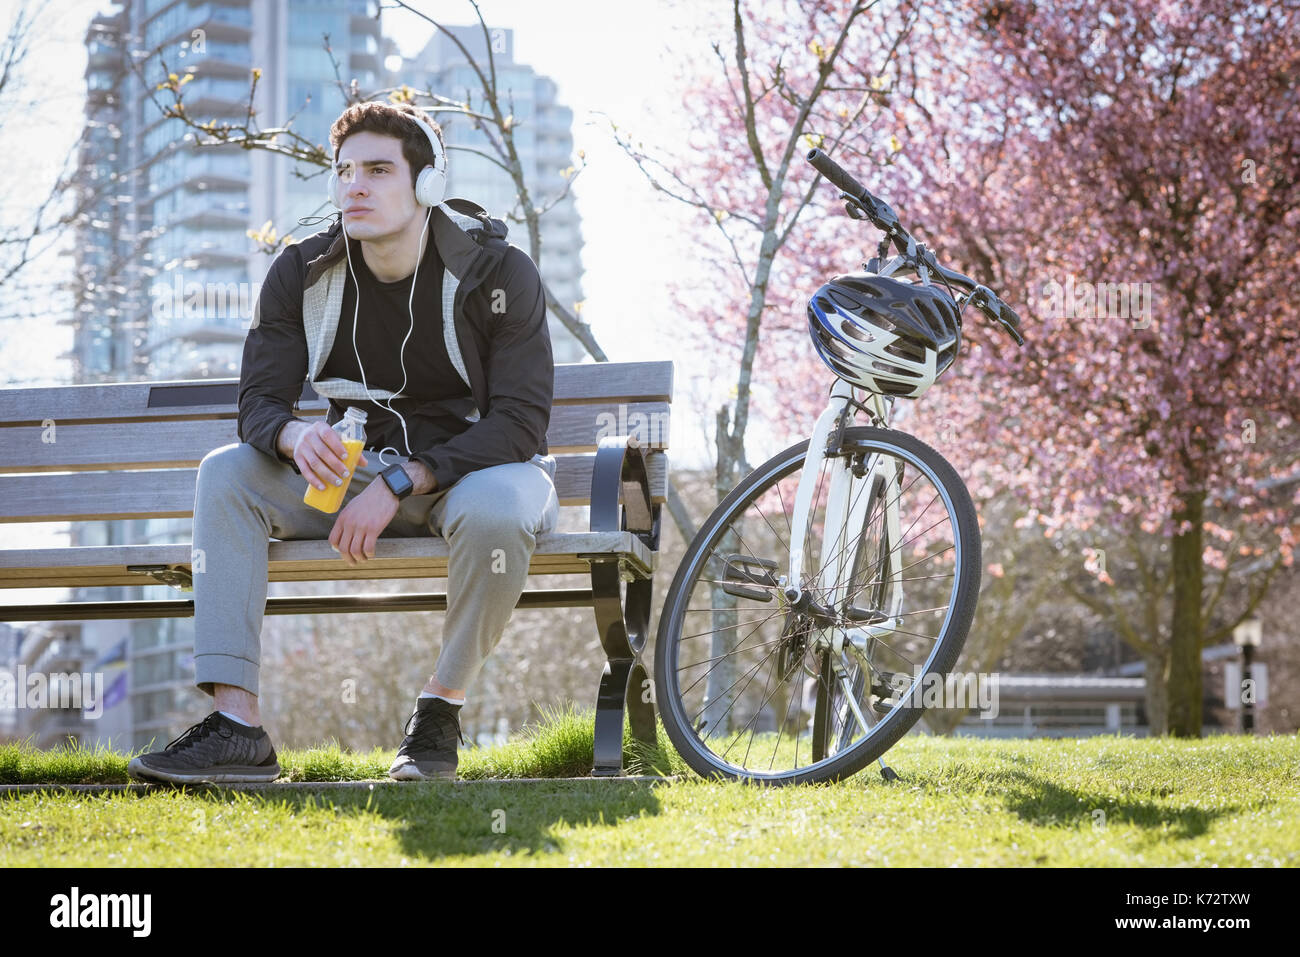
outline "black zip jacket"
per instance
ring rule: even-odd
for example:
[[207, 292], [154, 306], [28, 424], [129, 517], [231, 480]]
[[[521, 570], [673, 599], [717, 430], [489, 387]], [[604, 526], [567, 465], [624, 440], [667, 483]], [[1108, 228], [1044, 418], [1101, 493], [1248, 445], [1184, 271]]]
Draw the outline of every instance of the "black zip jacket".
[[[436, 207], [429, 225], [445, 272], [459, 280], [453, 303], [455, 337], [479, 416], [465, 431], [427, 449], [415, 448], [414, 458], [430, 467], [439, 489], [448, 487], [470, 472], [495, 465], [523, 461], [547, 452], [546, 437], [553, 394], [554, 366], [543, 291], [537, 268], [528, 255], [505, 240], [506, 226], [469, 201], [452, 199], [444, 204], [460, 215], [454, 219]], [[304, 294], [320, 282], [340, 282], [347, 269], [340, 221], [328, 229], [282, 250], [263, 283], [252, 325], [244, 345], [238, 401], [238, 433], [241, 440], [298, 468], [275, 449], [279, 431], [291, 421], [311, 357], [320, 369], [328, 356], [310, 356], [303, 316]], [[342, 418], [342, 406], [331, 398], [329, 425]], [[364, 323], [357, 331], [359, 344], [365, 335]]]

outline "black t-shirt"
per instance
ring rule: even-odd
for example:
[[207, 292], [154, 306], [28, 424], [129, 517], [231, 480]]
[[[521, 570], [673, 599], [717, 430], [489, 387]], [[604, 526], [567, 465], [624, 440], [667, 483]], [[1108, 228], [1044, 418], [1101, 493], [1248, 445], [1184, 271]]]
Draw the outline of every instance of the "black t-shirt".
[[[367, 267], [359, 241], [350, 240], [351, 272], [346, 281], [338, 328], [321, 376], [363, 381], [357, 358], [359, 354], [368, 387], [396, 392], [403, 387], [403, 371], [399, 356], [405, 358], [405, 398], [383, 399], [406, 418], [407, 432], [404, 438], [401, 421], [385, 407], [367, 400], [330, 400], [329, 424], [338, 421], [349, 404], [366, 410], [367, 449], [393, 448], [405, 456], [427, 449], [467, 430], [472, 424], [467, 417], [475, 408], [471, 391], [449, 359], [444, 338], [441, 301], [443, 265], [430, 236], [424, 256], [414, 277], [418, 284], [409, 310], [412, 276], [393, 282], [379, 282]], [[352, 273], [361, 289], [355, 348], [353, 344], [353, 317], [357, 302]]]

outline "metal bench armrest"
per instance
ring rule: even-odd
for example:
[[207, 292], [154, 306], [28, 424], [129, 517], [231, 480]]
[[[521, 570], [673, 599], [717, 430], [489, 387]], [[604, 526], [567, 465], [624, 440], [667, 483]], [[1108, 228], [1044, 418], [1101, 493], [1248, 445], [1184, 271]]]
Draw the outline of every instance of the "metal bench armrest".
[[[652, 502], [645, 451], [633, 436], [603, 437], [599, 443], [593, 470], [590, 503], [590, 531], [633, 531], [651, 550], [658, 551], [660, 527], [660, 506]], [[619, 507], [620, 492], [623, 504]]]

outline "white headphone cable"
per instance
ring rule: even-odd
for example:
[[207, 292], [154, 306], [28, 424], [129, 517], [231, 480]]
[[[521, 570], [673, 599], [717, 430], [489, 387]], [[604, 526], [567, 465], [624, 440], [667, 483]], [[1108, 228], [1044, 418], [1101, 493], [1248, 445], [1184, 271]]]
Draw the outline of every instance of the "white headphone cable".
[[[430, 206], [417, 248], [417, 261], [413, 275], [410, 296], [408, 300], [408, 311], [410, 318], [410, 326], [399, 353], [399, 360], [404, 376], [401, 388], [384, 404], [384, 400], [375, 398], [370, 392], [357, 346], [356, 335], [359, 313], [360, 288], [350, 258], [350, 241], [345, 228], [343, 231], [349, 271], [354, 284], [354, 316], [352, 334], [354, 352], [367, 396], [374, 404], [389, 411], [398, 417], [403, 429], [404, 442], [408, 450], [408, 458], [412, 456], [406, 422], [402, 414], [392, 407], [392, 403], [404, 390], [409, 377], [404, 365], [404, 351], [406, 343], [412, 335], [414, 325], [413, 300], [418, 278], [418, 270], [424, 251], [424, 241], [433, 209]], [[379, 451], [381, 465], [388, 466], [382, 454], [390, 449], [396, 454], [400, 454], [394, 446], [387, 446]]]

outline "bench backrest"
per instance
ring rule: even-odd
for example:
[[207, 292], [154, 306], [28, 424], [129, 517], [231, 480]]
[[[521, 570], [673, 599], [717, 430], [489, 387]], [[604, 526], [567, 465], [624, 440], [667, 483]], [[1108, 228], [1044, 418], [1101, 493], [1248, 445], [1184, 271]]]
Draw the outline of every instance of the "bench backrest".
[[[0, 390], [0, 522], [36, 522], [191, 517], [198, 463], [211, 450], [237, 441], [237, 378]], [[635, 434], [646, 449], [653, 500], [661, 504], [666, 493], [668, 432], [673, 373], [671, 361], [557, 365], [548, 443], [557, 460], [556, 488], [562, 505], [589, 506], [594, 453], [602, 437]], [[329, 403], [305, 382], [296, 414], [304, 418], [325, 414]]]

